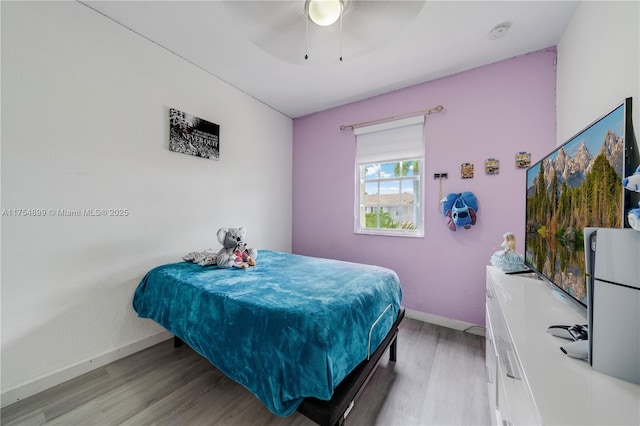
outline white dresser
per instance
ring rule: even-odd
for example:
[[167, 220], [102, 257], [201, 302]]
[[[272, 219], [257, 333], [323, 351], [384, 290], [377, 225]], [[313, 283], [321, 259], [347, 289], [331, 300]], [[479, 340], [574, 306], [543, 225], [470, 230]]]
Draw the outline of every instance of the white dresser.
[[569, 341], [550, 335], [546, 330], [549, 325], [560, 324], [570, 325], [587, 323], [586, 314], [569, 303], [551, 284], [528, 275], [507, 275], [499, 269], [487, 265], [486, 276], [486, 362], [489, 396], [493, 423], [500, 426], [541, 424], [550, 425], [613, 425], [617, 424], [640, 425], [640, 386], [608, 376], [592, 369], [588, 362], [568, 357], [558, 348]]

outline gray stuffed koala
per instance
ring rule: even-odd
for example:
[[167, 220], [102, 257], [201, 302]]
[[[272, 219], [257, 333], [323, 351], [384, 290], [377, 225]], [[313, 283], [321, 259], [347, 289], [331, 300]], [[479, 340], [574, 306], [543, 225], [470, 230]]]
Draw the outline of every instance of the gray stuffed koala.
[[220, 268], [227, 268], [234, 267], [245, 268], [249, 266], [255, 266], [255, 260], [258, 254], [257, 250], [253, 248], [246, 248], [245, 237], [245, 230], [241, 227], [239, 228], [220, 228], [217, 233], [218, 240], [223, 246], [217, 254], [217, 266]]

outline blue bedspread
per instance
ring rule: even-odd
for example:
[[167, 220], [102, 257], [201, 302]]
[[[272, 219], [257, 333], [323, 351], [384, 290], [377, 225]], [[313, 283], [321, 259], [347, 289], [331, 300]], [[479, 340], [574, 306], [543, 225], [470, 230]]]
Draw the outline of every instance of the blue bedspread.
[[333, 390], [359, 363], [367, 358], [370, 328], [378, 320], [371, 333], [371, 354], [377, 348], [396, 318], [400, 307], [401, 289], [396, 272], [382, 267], [261, 250], [257, 262], [257, 266], [246, 269], [221, 269], [184, 262], [160, 266], [147, 273], [136, 290], [133, 301], [134, 308], [140, 317], [152, 319], [183, 340], [227, 375], [247, 388], [275, 414], [285, 416], [293, 413], [306, 396], [326, 400], [331, 398]]

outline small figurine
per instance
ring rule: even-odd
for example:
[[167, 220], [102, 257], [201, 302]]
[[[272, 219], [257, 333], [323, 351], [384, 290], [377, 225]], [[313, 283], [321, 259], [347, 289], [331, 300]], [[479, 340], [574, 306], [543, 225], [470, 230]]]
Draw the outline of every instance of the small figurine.
[[501, 248], [501, 250], [497, 251], [491, 256], [490, 261], [491, 265], [495, 266], [505, 271], [510, 272], [523, 270], [524, 268], [523, 256], [516, 251], [516, 239], [515, 234], [508, 232], [503, 235], [503, 243], [495, 249]]
[[246, 242], [239, 242], [236, 247], [234, 251], [235, 259], [233, 266], [234, 267], [245, 269], [251, 266], [256, 266], [256, 263], [249, 251], [246, 247]]

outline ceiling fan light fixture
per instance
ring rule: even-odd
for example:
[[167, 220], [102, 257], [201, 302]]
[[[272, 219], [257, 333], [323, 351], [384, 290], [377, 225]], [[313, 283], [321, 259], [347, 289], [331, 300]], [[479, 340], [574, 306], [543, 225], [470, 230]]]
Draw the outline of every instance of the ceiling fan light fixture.
[[340, 17], [343, 11], [344, 4], [343, 0], [305, 0], [305, 10], [307, 15], [311, 21], [320, 26], [329, 26], [335, 23]]

